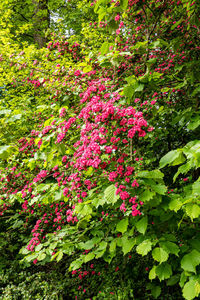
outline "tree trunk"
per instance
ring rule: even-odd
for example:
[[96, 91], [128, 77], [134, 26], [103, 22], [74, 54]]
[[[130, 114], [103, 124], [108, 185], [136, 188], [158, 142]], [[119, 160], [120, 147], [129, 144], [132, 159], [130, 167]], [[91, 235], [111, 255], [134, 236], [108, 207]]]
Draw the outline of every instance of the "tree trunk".
[[33, 33], [35, 43], [37, 43], [40, 49], [46, 45], [47, 39], [45, 36], [45, 31], [49, 28], [50, 22], [50, 14], [48, 8], [48, 0], [32, 0], [32, 2], [34, 6], [33, 20], [34, 34]]

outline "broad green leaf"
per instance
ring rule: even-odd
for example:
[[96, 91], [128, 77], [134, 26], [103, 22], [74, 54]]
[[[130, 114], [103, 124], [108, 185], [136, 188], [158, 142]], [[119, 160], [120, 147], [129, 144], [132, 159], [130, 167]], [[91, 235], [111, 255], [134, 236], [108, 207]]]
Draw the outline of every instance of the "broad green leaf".
[[198, 181], [194, 182], [194, 184], [192, 186], [193, 194], [195, 194], [200, 195], [200, 181]]
[[156, 278], [156, 268], [155, 264], [151, 270], [150, 269], [149, 275], [149, 279], [152, 280]]
[[119, 197], [120, 196], [116, 195], [116, 190], [117, 190], [115, 186], [113, 185], [111, 185], [105, 189], [104, 194], [106, 202], [109, 203], [114, 204], [116, 201], [117, 203], [117, 201]]
[[152, 242], [149, 240], [144, 240], [142, 243], [137, 246], [136, 251], [137, 253], [143, 256], [147, 255], [150, 250], [151, 252], [152, 246]]
[[154, 259], [155, 260], [159, 262], [160, 263], [167, 261], [167, 260], [169, 256], [167, 252], [163, 249], [159, 247], [155, 248], [152, 252], [152, 255]]
[[178, 256], [178, 254], [180, 250], [178, 246], [176, 244], [169, 241], [165, 241], [167, 242], [160, 242], [160, 246], [169, 254], [173, 254], [177, 256]]
[[6, 145], [4, 146], [0, 146], [0, 158], [5, 159], [7, 159], [9, 157], [11, 150], [12, 152], [12, 147], [10, 145]]
[[101, 47], [100, 50], [101, 54], [104, 55], [109, 52], [109, 50], [110, 44], [108, 42], [104, 42]]
[[194, 299], [194, 298], [199, 295], [196, 292], [196, 280], [192, 280], [192, 279], [188, 281], [185, 285], [183, 289], [183, 295], [185, 299], [190, 300]]
[[186, 271], [196, 273], [196, 265], [197, 267], [200, 263], [200, 252], [196, 251], [198, 250], [193, 250], [188, 254], [187, 254], [182, 258], [181, 263], [181, 267]]
[[198, 127], [200, 126], [200, 117], [199, 116], [195, 116], [197, 117], [195, 118], [188, 124], [187, 128], [190, 130], [194, 130]]
[[123, 10], [127, 10], [126, 9], [128, 5], [128, 0], [120, 0], [120, 6]]
[[40, 255], [36, 258], [38, 259], [36, 260], [41, 261], [45, 259], [46, 255], [46, 253], [42, 252], [38, 254]]
[[58, 262], [62, 259], [63, 255], [63, 252], [61, 251], [60, 250], [56, 258], [57, 263]]
[[123, 233], [127, 231], [128, 225], [128, 218], [126, 217], [124, 218], [119, 222], [117, 223], [116, 230], [119, 232]]
[[83, 246], [83, 249], [89, 250], [93, 248], [94, 246], [94, 241], [92, 240], [88, 240], [90, 241], [85, 242]]
[[155, 170], [151, 171], [142, 171], [138, 173], [137, 174], [138, 177], [145, 178], [161, 179], [165, 176], [164, 175], [160, 170]]
[[166, 165], [170, 165], [179, 155], [179, 152], [177, 150], [173, 150], [169, 152], [166, 155], [161, 158], [160, 163], [160, 168], [162, 168], [166, 166]]
[[174, 200], [170, 201], [169, 205], [169, 209], [172, 210], [174, 210], [176, 212], [181, 208], [183, 204], [180, 200], [181, 199], [176, 198], [178, 199], [172, 199]]
[[80, 258], [74, 261], [70, 264], [69, 271], [79, 269], [83, 263], [84, 262], [82, 258]]
[[194, 218], [198, 218], [200, 214], [200, 207], [196, 204], [188, 204], [185, 206], [185, 210], [187, 214], [191, 219], [193, 221]]
[[154, 286], [151, 290], [151, 292], [152, 296], [156, 299], [160, 296], [161, 292], [161, 287], [159, 286]]
[[157, 266], [156, 269], [156, 273], [160, 281], [170, 278], [172, 274], [172, 270], [170, 265], [168, 263], [164, 262], [163, 263]]
[[143, 234], [145, 234], [147, 228], [148, 220], [147, 216], [144, 217], [139, 221], [136, 223], [136, 227], [139, 232]]
[[161, 195], [165, 195], [165, 194], [167, 191], [167, 187], [164, 185], [156, 184], [158, 185], [151, 185], [151, 188], [156, 192]]
[[192, 167], [190, 162], [187, 162], [187, 163], [179, 167], [177, 172], [174, 176], [173, 178], [173, 182], [175, 182], [176, 178], [180, 175], [178, 174], [186, 174]]
[[86, 264], [89, 260], [90, 262], [93, 258], [94, 260], [95, 254], [91, 252], [92, 253], [89, 253], [85, 256], [84, 261]]
[[136, 241], [134, 238], [129, 239], [127, 238], [129, 237], [126, 236], [122, 237], [122, 250], [124, 254], [125, 255], [130, 252], [135, 245]]
[[172, 286], [178, 283], [179, 279], [180, 279], [180, 275], [176, 274], [178, 275], [173, 275], [175, 276], [169, 277], [171, 278], [167, 280], [167, 286]]
[[111, 253], [114, 252], [115, 252], [116, 248], [116, 244], [117, 244], [116, 240], [112, 240], [112, 242], [110, 244], [110, 248], [109, 249]]
[[141, 201], [145, 202], [150, 200], [157, 194], [153, 191], [151, 191], [147, 189], [141, 194], [140, 193], [140, 197]]

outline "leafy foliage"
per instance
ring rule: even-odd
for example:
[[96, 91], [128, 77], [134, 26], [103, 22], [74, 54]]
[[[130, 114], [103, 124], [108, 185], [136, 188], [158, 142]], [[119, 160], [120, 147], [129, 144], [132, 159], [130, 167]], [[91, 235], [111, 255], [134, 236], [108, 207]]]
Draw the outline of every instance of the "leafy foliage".
[[[100, 0], [92, 1], [45, 1], [48, 11], [35, 2], [26, 1], [22, 12], [14, 1], [3, 1], [0, 6], [2, 30], [0, 34], [1, 69], [0, 78], [0, 230], [1, 248], [0, 267], [2, 280], [1, 295], [6, 299], [15, 292], [16, 299], [41, 299], [56, 299], [66, 297], [85, 299], [166, 299], [168, 292], [171, 299], [193, 299], [199, 296], [200, 260], [198, 227], [200, 212], [199, 197], [200, 191], [199, 92], [200, 71], [199, 54], [199, 16], [200, 4], [196, 1], [150, 1], [126, 0], [120, 1]], [[58, 18], [46, 25], [47, 14], [53, 15], [54, 11]], [[21, 272], [19, 278], [13, 275], [19, 268]], [[34, 39], [34, 29], [41, 33]], [[30, 18], [37, 7], [33, 22]], [[41, 46], [48, 40], [45, 48]], [[28, 19], [26, 26], [24, 17]]]

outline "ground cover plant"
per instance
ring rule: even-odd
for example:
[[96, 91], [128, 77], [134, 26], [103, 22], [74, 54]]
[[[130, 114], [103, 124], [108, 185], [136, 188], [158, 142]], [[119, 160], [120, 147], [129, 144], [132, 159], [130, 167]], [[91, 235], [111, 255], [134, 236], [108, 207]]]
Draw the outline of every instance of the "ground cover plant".
[[199, 44], [200, 22], [200, 5], [199, 1], [147, 0], [47, 1], [28, 1], [24, 3], [4, 0], [0, 6], [1, 19], [0, 46], [0, 217], [0, 294], [3, 299], [198, 299], [200, 291], [200, 239], [199, 226], [200, 206], [199, 202], [200, 190], [199, 168], [200, 164], [200, 114], [199, 109], [200, 79]]

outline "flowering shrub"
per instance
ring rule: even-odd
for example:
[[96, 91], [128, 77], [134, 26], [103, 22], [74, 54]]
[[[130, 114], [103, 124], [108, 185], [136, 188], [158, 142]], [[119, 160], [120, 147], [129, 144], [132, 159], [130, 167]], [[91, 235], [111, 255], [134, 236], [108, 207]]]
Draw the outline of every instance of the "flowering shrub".
[[[98, 1], [87, 4], [88, 9], [94, 9], [95, 21], [83, 27], [80, 36], [67, 38], [61, 35], [52, 34], [52, 39], [45, 49], [38, 50], [32, 46], [26, 47], [19, 54], [13, 50], [12, 54], [2, 51], [1, 61], [6, 71], [0, 111], [2, 133], [6, 123], [7, 132], [0, 134], [0, 157], [2, 161], [0, 173], [0, 194], [1, 240], [5, 230], [7, 235], [2, 247], [4, 259], [14, 259], [24, 269], [34, 265], [35, 270], [43, 270], [44, 265], [58, 272], [65, 273], [67, 267], [67, 279], [61, 283], [68, 288], [73, 287], [67, 294], [76, 299], [116, 299], [141, 298], [144, 294], [156, 298], [166, 294], [166, 285], [174, 294], [174, 298], [193, 299], [199, 295], [199, 273], [200, 257], [197, 226], [200, 214], [199, 198], [199, 104], [197, 99], [199, 92], [198, 34], [199, 30], [198, 3], [179, 1]], [[86, 37], [90, 30], [105, 40], [100, 46]], [[5, 250], [10, 241], [15, 244], [7, 255]], [[7, 264], [2, 262], [2, 269], [7, 268]], [[110, 278], [114, 278], [116, 284], [111, 283]]]

